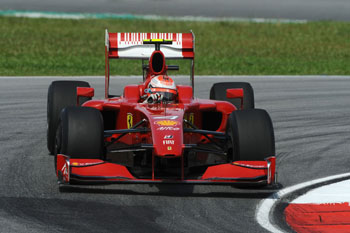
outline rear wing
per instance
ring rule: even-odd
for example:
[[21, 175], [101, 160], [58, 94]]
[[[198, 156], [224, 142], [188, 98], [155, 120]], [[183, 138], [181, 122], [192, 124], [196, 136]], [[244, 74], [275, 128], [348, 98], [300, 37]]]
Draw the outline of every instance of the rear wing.
[[154, 50], [154, 45], [148, 44], [143, 44], [143, 41], [149, 39], [161, 39], [172, 40], [174, 43], [167, 45], [162, 45], [161, 50], [167, 59], [194, 59], [194, 37], [193, 33], [110, 33], [106, 30], [105, 44], [109, 60], [110, 59], [116, 59], [120, 58], [131, 59], [148, 59], [151, 55]]
[[108, 98], [109, 94], [109, 81], [110, 75], [109, 60], [112, 59], [143, 59], [141, 60], [149, 59], [154, 49], [154, 45], [150, 44], [143, 44], [143, 41], [149, 39], [161, 39], [172, 40], [173, 44], [162, 45], [160, 49], [163, 53], [166, 59], [188, 59], [192, 60], [191, 65], [191, 78], [192, 88], [194, 88], [194, 46], [195, 38], [193, 32], [187, 33], [123, 33], [119, 32], [115, 33], [110, 33], [106, 29], [105, 36], [105, 77], [106, 81], [105, 90], [105, 98]]

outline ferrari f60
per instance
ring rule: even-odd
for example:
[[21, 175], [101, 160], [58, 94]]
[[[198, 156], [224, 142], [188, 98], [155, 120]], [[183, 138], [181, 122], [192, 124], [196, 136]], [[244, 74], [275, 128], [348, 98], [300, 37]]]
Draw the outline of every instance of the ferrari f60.
[[[214, 83], [210, 90], [209, 99], [201, 99], [194, 97], [194, 47], [195, 41], [193, 33], [109, 33], [106, 29], [105, 46], [105, 99], [92, 99], [95, 90], [85, 81], [53, 81], [48, 89], [47, 116], [47, 144], [49, 152], [55, 155], [55, 166], [59, 184], [106, 183], [151, 183], [252, 184], [269, 185], [274, 183], [276, 170], [274, 133], [271, 119], [266, 111], [254, 108], [254, 94], [251, 84], [243, 82], [234, 82]], [[143, 83], [126, 85], [122, 95], [111, 95], [109, 91], [110, 75], [109, 63], [113, 59], [141, 59], [143, 66]], [[178, 66], [165, 64], [172, 59], [187, 59], [191, 65], [190, 81], [191, 85], [175, 85], [172, 91], [174, 98], [170, 100], [164, 97], [158, 101], [149, 101], [150, 95], [155, 94], [150, 81], [156, 77], [163, 77], [164, 81], [171, 80], [167, 74], [169, 70], [177, 70]]]

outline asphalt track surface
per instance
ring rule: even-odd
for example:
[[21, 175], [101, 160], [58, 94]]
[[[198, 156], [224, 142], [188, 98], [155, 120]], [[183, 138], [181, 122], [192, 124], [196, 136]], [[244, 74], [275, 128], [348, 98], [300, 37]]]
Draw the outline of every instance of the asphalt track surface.
[[24, 0], [0, 0], [0, 10], [20, 10], [43, 11], [71, 12], [94, 13], [107, 13], [132, 14], [174, 16], [194, 16], [217, 17], [262, 18], [304, 19], [311, 20], [329, 20], [350, 21], [350, 2], [347, 0], [253, 0], [190, 0], [76, 0], [72, 1], [70, 0]]
[[[54, 161], [46, 149], [46, 101], [47, 89], [52, 80], [71, 79], [67, 77], [25, 77], [21, 78], [11, 77], [1, 77], [0, 82], [0, 218], [1, 232], [254, 232], [265, 232], [255, 221], [256, 204], [276, 191], [269, 189], [241, 189], [228, 186], [200, 185], [162, 185], [158, 186], [134, 185], [86, 186], [59, 191], [54, 172]], [[350, 77], [196, 77], [195, 97], [207, 98], [210, 87], [214, 82], [229, 81], [249, 81], [255, 89], [256, 107], [266, 109], [271, 115], [275, 129], [278, 172], [280, 187], [286, 187], [306, 181], [349, 171], [350, 158], [349, 154], [350, 148]], [[116, 94], [121, 94], [123, 86], [128, 83], [136, 83], [142, 79], [130, 77], [125, 78], [113, 77], [111, 91]], [[97, 98], [103, 97], [104, 77], [83, 77], [74, 79], [88, 80], [94, 88]], [[183, 78], [176, 78], [177, 83], [186, 83]]]

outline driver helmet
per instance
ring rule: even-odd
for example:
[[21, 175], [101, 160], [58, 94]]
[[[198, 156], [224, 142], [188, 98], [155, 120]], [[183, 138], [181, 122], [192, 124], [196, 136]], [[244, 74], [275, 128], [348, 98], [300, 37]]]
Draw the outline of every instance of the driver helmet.
[[175, 83], [172, 78], [166, 75], [158, 75], [151, 79], [151, 80], [148, 85], [148, 94], [158, 93], [162, 95], [163, 96], [162, 100], [165, 101], [174, 101], [176, 97], [177, 93], [177, 91]]

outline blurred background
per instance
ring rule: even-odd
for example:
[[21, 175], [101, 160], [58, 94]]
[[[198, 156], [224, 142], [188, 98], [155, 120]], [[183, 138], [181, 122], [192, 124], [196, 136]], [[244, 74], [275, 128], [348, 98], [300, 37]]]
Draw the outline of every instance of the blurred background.
[[42, 11], [75, 12], [133, 14], [140, 14], [170, 16], [194, 16], [217, 17], [232, 17], [255, 18], [280, 18], [297, 19], [320, 20], [337, 20], [346, 21], [350, 20], [350, 0], [218, 0], [214, 1], [210, 0], [116, 0], [53, 0], [0, 0], [0, 10], [19, 10]]
[[[0, 56], [0, 76], [17, 75], [104, 75], [104, 33], [106, 28], [111, 32], [187, 32], [191, 30], [196, 34], [196, 75], [350, 75], [349, 57], [350, 51], [350, 0], [190, 0], [28, 0], [0, 0], [0, 44], [3, 56]], [[141, 65], [136, 61], [123, 61], [111, 64], [111, 74], [120, 75], [139, 75]], [[175, 74], [189, 74], [189, 66], [179, 61], [180, 71]]]

